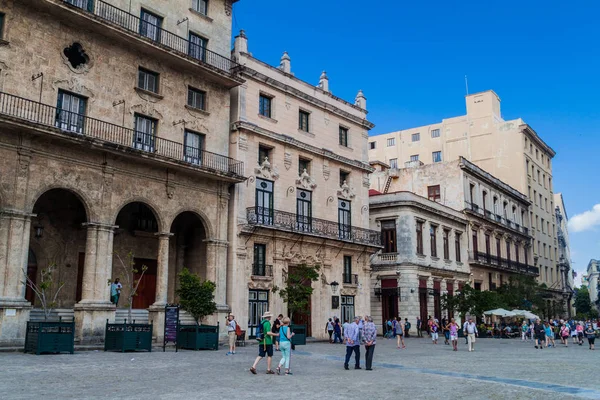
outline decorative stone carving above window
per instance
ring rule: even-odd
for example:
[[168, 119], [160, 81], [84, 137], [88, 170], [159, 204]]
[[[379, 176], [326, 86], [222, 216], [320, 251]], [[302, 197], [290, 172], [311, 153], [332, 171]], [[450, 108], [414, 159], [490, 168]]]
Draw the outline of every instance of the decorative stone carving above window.
[[346, 181], [345, 180], [339, 189], [338, 189], [337, 193], [338, 197], [340, 197], [348, 199], [352, 199], [356, 196], [355, 193], [354, 189], [349, 187]]
[[309, 176], [311, 175], [308, 174], [306, 169], [304, 169], [302, 174], [296, 179], [296, 184], [305, 188], [305, 189], [309, 189], [314, 190], [317, 186], [317, 185], [314, 179]]
[[272, 166], [268, 160], [268, 157], [265, 157], [263, 163], [254, 168], [254, 172], [256, 175], [267, 179], [276, 180], [280, 177], [276, 166]]

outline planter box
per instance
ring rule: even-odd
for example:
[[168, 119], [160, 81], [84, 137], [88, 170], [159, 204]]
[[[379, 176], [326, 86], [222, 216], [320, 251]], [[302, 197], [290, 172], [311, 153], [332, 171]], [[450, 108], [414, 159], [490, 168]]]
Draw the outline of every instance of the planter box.
[[196, 350], [218, 350], [219, 326], [199, 325], [179, 325], [179, 329], [177, 335], [177, 348]]
[[307, 330], [307, 326], [305, 325], [292, 325], [291, 327], [291, 331], [295, 334], [292, 338], [292, 344], [297, 345], [306, 345]]
[[115, 324], [111, 324], [107, 321], [106, 325], [105, 342], [104, 351], [119, 351], [123, 352], [128, 351], [133, 351], [146, 350], [151, 352], [152, 348], [152, 339], [153, 327], [152, 323], [148, 324], [125, 323]]
[[57, 354], [58, 353], [74, 353], [74, 338], [75, 326], [74, 321], [70, 322], [34, 322], [28, 321], [27, 326], [24, 353], [34, 353], [38, 355], [45, 353]]

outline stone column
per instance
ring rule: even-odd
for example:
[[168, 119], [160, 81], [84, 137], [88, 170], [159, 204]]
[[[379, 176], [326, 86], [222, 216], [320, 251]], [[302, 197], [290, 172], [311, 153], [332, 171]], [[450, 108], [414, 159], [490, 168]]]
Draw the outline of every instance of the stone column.
[[226, 335], [226, 331], [223, 322], [230, 310], [230, 306], [226, 303], [227, 253], [228, 242], [223, 240], [211, 239], [206, 239], [207, 259], [206, 279], [214, 282], [216, 286], [214, 299], [217, 305], [217, 314], [209, 317], [205, 322], [214, 325], [220, 322], [220, 335]]
[[114, 230], [116, 226], [97, 223], [83, 223], [87, 230], [87, 234], [82, 289], [82, 300], [74, 306], [76, 342], [85, 343], [98, 343], [104, 340], [106, 320], [114, 320], [115, 307], [110, 301], [110, 289], [108, 282], [112, 274], [112, 259]]
[[157, 271], [155, 303], [149, 307], [149, 317], [153, 324], [153, 335], [156, 339], [157, 343], [163, 343], [164, 328], [165, 308], [167, 301], [169, 274], [169, 242], [170, 238], [174, 234], [167, 232], [162, 232], [154, 234], [158, 237]]
[[24, 298], [25, 292], [25, 278], [30, 235], [31, 218], [36, 215], [13, 210], [1, 210], [0, 215], [0, 337], [0, 346], [23, 345], [25, 337], [26, 323], [29, 319], [31, 304]]
[[427, 287], [428, 291], [427, 296], [427, 301], [428, 315], [431, 315], [433, 319], [437, 318], [437, 316], [435, 316], [435, 309], [433, 291], [433, 281], [432, 277], [427, 277]]

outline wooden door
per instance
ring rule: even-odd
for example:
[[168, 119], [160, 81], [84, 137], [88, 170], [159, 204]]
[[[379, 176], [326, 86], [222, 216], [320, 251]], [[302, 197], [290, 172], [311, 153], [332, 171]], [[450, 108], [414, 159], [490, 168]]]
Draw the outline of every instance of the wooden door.
[[134, 263], [135, 267], [139, 272], [138, 274], [134, 274], [134, 281], [138, 280], [141, 274], [141, 270], [144, 265], [148, 268], [147, 269], [142, 278], [138, 288], [137, 295], [133, 297], [133, 309], [146, 309], [155, 302], [156, 290], [157, 260], [134, 258]]
[[393, 319], [398, 316], [398, 310], [397, 279], [383, 279], [381, 282], [382, 291], [382, 295], [381, 299], [382, 303], [382, 326], [386, 327], [386, 323], [388, 319]]
[[[296, 311], [293, 316], [293, 321], [291, 322], [295, 325], [307, 325], [307, 336], [312, 336], [311, 318], [312, 302], [312, 295], [308, 301], [308, 305], [306, 311], [300, 312]], [[309, 279], [303, 282], [305, 286], [310, 286], [313, 284]], [[291, 266], [290, 269], [294, 269]], [[289, 316], [289, 309], [288, 314]]]

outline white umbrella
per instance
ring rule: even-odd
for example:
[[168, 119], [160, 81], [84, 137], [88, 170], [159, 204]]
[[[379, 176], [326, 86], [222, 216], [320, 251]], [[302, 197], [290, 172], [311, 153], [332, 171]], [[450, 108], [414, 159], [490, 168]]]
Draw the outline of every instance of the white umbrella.
[[487, 311], [484, 312], [485, 315], [492, 315], [504, 317], [509, 317], [517, 315], [512, 312], [501, 308], [498, 308], [500, 309], [496, 309]]
[[532, 320], [539, 319], [539, 317], [529, 311], [525, 310], [512, 310], [513, 313], [518, 316], [521, 316], [527, 319]]

